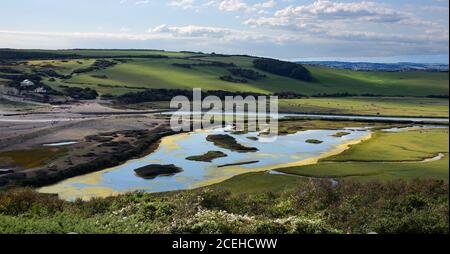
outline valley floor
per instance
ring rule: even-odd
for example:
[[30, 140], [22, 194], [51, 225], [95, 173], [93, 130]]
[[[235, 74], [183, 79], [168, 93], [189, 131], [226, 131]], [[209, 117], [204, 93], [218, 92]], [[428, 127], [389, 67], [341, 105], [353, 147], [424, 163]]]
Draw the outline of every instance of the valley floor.
[[[374, 132], [372, 138], [354, 146], [339, 155], [323, 159], [318, 164], [277, 170], [285, 174], [271, 174], [264, 172], [242, 174], [220, 183], [194, 190], [160, 193], [130, 193], [114, 197], [71, 202], [63, 201], [52, 195], [40, 194], [30, 189], [11, 189], [0, 192], [0, 233], [245, 233], [431, 233], [448, 233], [448, 145], [448, 128], [438, 129], [400, 129], [412, 124], [372, 122], [305, 120], [280, 120], [280, 135], [311, 129], [339, 129], [351, 126], [358, 128], [371, 127]], [[77, 164], [99, 158], [111, 153], [120, 155], [123, 151], [149, 145], [137, 143], [143, 129], [161, 131], [168, 121], [157, 114], [147, 115], [131, 110], [112, 109], [97, 104], [93, 105], [82, 104], [74, 106], [64, 106], [53, 108], [38, 108], [31, 112], [17, 112], [7, 117], [22, 121], [0, 123], [3, 134], [0, 155], [0, 167], [11, 167], [19, 169], [18, 173], [39, 172], [39, 166], [54, 165], [53, 170], [64, 169], [70, 164]], [[54, 147], [42, 147], [42, 144], [77, 141], [74, 148]], [[394, 132], [381, 131], [389, 127], [400, 127]]]
[[279, 112], [286, 112], [308, 113], [323, 114], [337, 114], [360, 115], [404, 116], [425, 117], [444, 117], [448, 118], [449, 114], [449, 99], [426, 98], [390, 97], [345, 97], [343, 98], [320, 98], [298, 99], [284, 99], [279, 101]]

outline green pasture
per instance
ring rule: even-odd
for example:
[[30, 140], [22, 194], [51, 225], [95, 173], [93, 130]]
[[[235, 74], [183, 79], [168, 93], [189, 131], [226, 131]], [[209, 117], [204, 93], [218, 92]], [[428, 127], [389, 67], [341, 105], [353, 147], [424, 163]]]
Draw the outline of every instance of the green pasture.
[[406, 116], [422, 116], [445, 117], [449, 117], [449, 103], [448, 99], [417, 98], [413, 97], [398, 97], [394, 98], [382, 97], [346, 97], [344, 98], [320, 98], [298, 99], [284, 99], [279, 101], [279, 112], [286, 112], [308, 113], [331, 114], [373, 115]]

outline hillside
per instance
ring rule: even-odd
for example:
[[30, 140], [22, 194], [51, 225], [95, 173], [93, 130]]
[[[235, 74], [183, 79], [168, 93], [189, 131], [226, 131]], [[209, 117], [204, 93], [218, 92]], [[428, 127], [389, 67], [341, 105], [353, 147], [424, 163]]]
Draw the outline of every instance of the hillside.
[[[243, 56], [233, 56], [185, 52], [172, 52], [152, 50], [61, 50], [57, 51], [39, 50], [0, 50], [0, 78], [7, 80], [11, 77], [11, 73], [4, 73], [9, 69], [17, 70], [18, 74], [30, 74], [41, 72], [55, 71], [58, 75], [48, 75], [43, 77], [42, 82], [60, 92], [65, 86], [86, 87], [94, 89], [101, 94], [110, 94], [117, 95], [133, 91], [138, 91], [149, 88], [190, 89], [196, 87], [200, 87], [206, 90], [218, 90], [255, 92], [269, 94], [275, 92], [284, 92], [288, 91], [308, 95], [347, 93], [355, 95], [368, 94], [388, 96], [428, 96], [433, 95], [448, 96], [448, 72], [422, 72], [418, 71], [398, 72], [366, 72], [305, 65], [313, 80], [309, 82], [299, 80], [266, 72], [254, 67], [253, 62], [257, 57]], [[230, 68], [244, 69], [248, 71], [252, 71], [263, 77], [254, 80], [235, 76], [230, 74]], [[102, 68], [89, 71], [89, 67], [93, 65], [97, 59], [107, 59], [115, 64]], [[84, 69], [80, 73], [69, 75], [78, 69]], [[231, 77], [226, 80], [222, 77]]]

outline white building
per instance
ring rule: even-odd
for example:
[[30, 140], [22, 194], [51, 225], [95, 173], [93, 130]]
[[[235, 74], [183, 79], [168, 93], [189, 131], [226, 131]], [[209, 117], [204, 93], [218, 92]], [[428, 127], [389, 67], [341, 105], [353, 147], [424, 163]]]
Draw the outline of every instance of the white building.
[[34, 92], [37, 93], [46, 93], [47, 92], [45, 88], [43, 87], [39, 87], [35, 89]]
[[27, 79], [26, 79], [20, 83], [21, 87], [27, 87], [36, 85], [34, 83], [34, 82], [31, 81]]

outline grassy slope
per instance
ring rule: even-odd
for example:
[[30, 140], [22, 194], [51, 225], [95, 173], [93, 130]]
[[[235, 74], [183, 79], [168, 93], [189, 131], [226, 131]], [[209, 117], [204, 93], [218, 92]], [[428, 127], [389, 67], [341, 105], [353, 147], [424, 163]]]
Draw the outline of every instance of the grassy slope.
[[[315, 165], [280, 169], [281, 172], [300, 175], [318, 177], [349, 177], [361, 180], [377, 179], [386, 180], [397, 179], [428, 178], [449, 179], [448, 156], [448, 129], [444, 130], [430, 130], [414, 131], [395, 133], [376, 133], [374, 137], [368, 141], [354, 146], [342, 154], [329, 158]], [[441, 160], [430, 162], [416, 162], [426, 158], [434, 157], [438, 152], [445, 153], [445, 158]], [[398, 162], [400, 161], [411, 161], [409, 162]]]
[[279, 112], [286, 112], [316, 113], [327, 114], [340, 114], [379, 115], [402, 116], [424, 116], [445, 117], [449, 117], [449, 103], [448, 99], [414, 98], [384, 98], [362, 97], [355, 97], [351, 98], [321, 98], [301, 99], [279, 100]]
[[448, 73], [408, 72], [365, 72], [319, 67], [313, 67], [311, 66], [307, 68], [312, 72], [314, 77], [322, 84], [326, 87], [328, 86], [332, 91], [336, 89], [345, 89], [350, 93], [357, 91], [360, 93], [370, 93], [392, 95], [417, 95], [448, 94]]
[[[80, 87], [89, 87], [95, 89], [101, 94], [109, 94], [118, 95], [133, 91], [140, 91], [147, 88], [172, 88], [191, 89], [197, 87], [210, 90], [248, 91], [262, 93], [289, 91], [306, 94], [333, 93], [341, 93], [346, 92], [358, 94], [367, 93], [389, 95], [421, 96], [432, 95], [448, 95], [448, 73], [414, 72], [360, 72], [312, 66], [307, 66], [315, 78], [315, 82], [304, 82], [266, 73], [267, 78], [243, 84], [222, 81], [218, 77], [229, 74], [226, 68], [198, 66], [189, 69], [173, 66], [174, 63], [205, 63], [205, 61], [214, 61], [226, 63], [233, 63], [240, 67], [259, 71], [252, 67], [254, 58], [245, 56], [214, 56], [189, 53], [170, 52], [151, 50], [68, 50], [56, 51], [34, 50], [35, 51], [63, 54], [76, 54], [87, 56], [165, 55], [170, 59], [130, 59], [126, 62], [103, 70], [77, 75], [68, 80], [55, 79], [52, 83], [48, 78], [44, 78], [44, 82], [56, 90], [61, 91], [61, 86], [66, 85]], [[291, 112], [336, 114], [386, 115], [401, 116], [425, 116], [448, 117], [448, 99], [408, 98], [317, 98], [306, 100], [280, 100], [280, 111]], [[13, 67], [27, 73], [31, 73], [31, 68], [38, 68], [50, 66], [62, 74], [69, 74], [75, 69], [87, 67], [93, 63], [95, 59], [63, 60], [44, 60], [28, 61], [28, 65], [18, 65]], [[105, 75], [109, 78], [92, 77], [93, 75]]]
[[[192, 69], [188, 69], [172, 66], [173, 63], [189, 63], [189, 60], [171, 59], [156, 59], [152, 60], [136, 60], [104, 70], [95, 73], [107, 75], [109, 79], [100, 79], [92, 77], [91, 73], [79, 75], [69, 80], [69, 82], [97, 85], [98, 84], [104, 84], [116, 86], [131, 86], [147, 88], [161, 88], [184, 89], [190, 89], [199, 87], [208, 90], [250, 91], [264, 93], [268, 91], [254, 87], [250, 84], [240, 84], [221, 81], [218, 77], [227, 74], [225, 69], [214, 67], [197, 67]], [[114, 93], [113, 89], [109, 89], [105, 92]]]
[[[361, 94], [366, 93], [393, 95], [413, 95], [448, 94], [448, 73], [412, 72], [367, 72], [347, 70], [313, 66], [306, 66], [316, 80], [312, 83], [303, 82], [266, 73], [268, 77], [263, 83], [267, 83], [271, 84], [271, 91], [293, 91], [306, 94], [323, 93], [339, 93], [344, 92]], [[232, 62], [240, 66], [247, 68], [252, 68], [252, 60], [255, 58], [247, 57], [208, 57], [200, 59], [218, 61], [227, 63]]]
[[32, 66], [39, 67], [44, 67], [47, 65], [51, 65], [55, 67], [58, 73], [66, 75], [70, 74], [75, 70], [80, 68], [84, 68], [88, 67], [93, 64], [95, 60], [93, 59], [71, 59], [69, 60], [38, 60], [28, 61], [28, 64]]
[[306, 94], [331, 93], [342, 93], [346, 92], [360, 94], [369, 93], [387, 95], [421, 96], [432, 95], [448, 95], [448, 73], [414, 72], [360, 72], [312, 66], [307, 66], [316, 80], [315, 82], [304, 82], [268, 73], [265, 79], [244, 84], [226, 82], [219, 79], [221, 75], [229, 74], [225, 68], [211, 67], [195, 67], [191, 69], [186, 69], [173, 66], [172, 63], [189, 63], [201, 60], [205, 61], [209, 60], [227, 63], [233, 63], [240, 67], [257, 70], [252, 67], [253, 57], [236, 56], [222, 57], [215, 56], [205, 57], [197, 57], [193, 54], [155, 51], [63, 51], [67, 53], [76, 53], [86, 55], [123, 55], [162, 54], [170, 56], [170, 59], [133, 59], [128, 62], [94, 73], [107, 75], [110, 79], [100, 79], [91, 77], [92, 73], [84, 73], [67, 81], [77, 86], [91, 86], [103, 93], [119, 94], [128, 91], [133, 91], [137, 89], [121, 89], [117, 91], [113, 88], [98, 87], [97, 84], [104, 84], [116, 86], [129, 86], [145, 88], [178, 88], [189, 89], [195, 87], [211, 90], [247, 91], [265, 93], [288, 91]]

